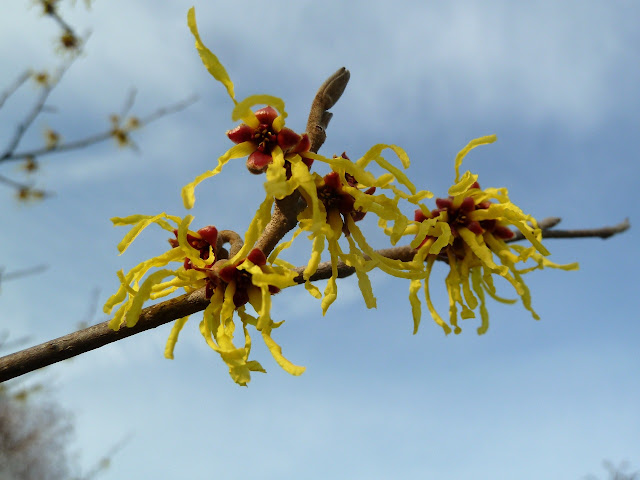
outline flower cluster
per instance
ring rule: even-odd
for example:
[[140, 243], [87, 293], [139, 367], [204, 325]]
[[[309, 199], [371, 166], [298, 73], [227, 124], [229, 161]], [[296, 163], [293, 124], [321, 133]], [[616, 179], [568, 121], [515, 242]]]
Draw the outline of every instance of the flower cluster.
[[[517, 206], [510, 202], [507, 189], [481, 189], [476, 176], [468, 171], [460, 178], [459, 169], [466, 154], [476, 146], [494, 142], [497, 138], [493, 135], [473, 140], [458, 155], [455, 162], [456, 178], [447, 198], [436, 198], [436, 208], [430, 211], [423, 207], [415, 211], [415, 223], [404, 232], [415, 235], [412, 245], [416, 248], [416, 260], [426, 263], [425, 278], [412, 279], [410, 287], [410, 297], [416, 331], [420, 318], [420, 303], [417, 296], [424, 280], [424, 296], [431, 315], [447, 334], [453, 329], [454, 333], [461, 333], [461, 328], [458, 324], [458, 307], [462, 319], [475, 318], [474, 310], [479, 309], [481, 324], [477, 330], [480, 335], [487, 331], [489, 322], [484, 293], [502, 303], [515, 303], [513, 299], [504, 299], [497, 295], [492, 276], [497, 275], [507, 280], [521, 299], [523, 305], [535, 319], [540, 319], [532, 308], [529, 290], [522, 277], [524, 273], [547, 267], [569, 270], [578, 269], [577, 264], [559, 265], [544, 258], [550, 253], [541, 243], [541, 232], [534, 218], [523, 213]], [[429, 292], [428, 281], [434, 262], [440, 259], [449, 263], [449, 273], [445, 279], [449, 300], [449, 326], [441, 317], [433, 306]], [[516, 235], [509, 227], [515, 227], [530, 243], [529, 247], [506, 243]], [[534, 266], [523, 266], [529, 260], [533, 262]]]
[[[245, 158], [249, 172], [264, 175], [265, 196], [245, 234], [243, 244], [227, 255], [217, 229], [211, 226], [189, 231], [193, 217], [180, 218], [165, 214], [112, 219], [115, 225], [128, 225], [132, 227], [119, 246], [122, 253], [144, 228], [154, 223], [173, 234], [168, 251], [133, 268], [129, 273], [118, 272], [121, 286], [104, 307], [107, 314], [118, 305], [110, 327], [132, 326], [138, 321], [144, 301], [165, 296], [182, 287], [187, 293], [202, 290], [208, 302], [199, 328], [209, 346], [221, 356], [236, 384], [247, 385], [252, 371], [265, 371], [259, 362], [249, 359], [251, 347], [250, 327], [259, 332], [277, 363], [286, 371], [297, 376], [305, 370], [287, 360], [270, 333], [282, 324], [271, 319], [271, 297], [289, 286], [304, 283], [306, 290], [321, 301], [323, 315], [338, 296], [337, 283], [340, 268], [356, 274], [366, 307], [377, 306], [368, 273], [374, 269], [409, 281], [409, 296], [416, 333], [422, 315], [418, 292], [422, 289], [430, 314], [446, 333], [460, 333], [459, 319], [481, 318], [478, 334], [488, 331], [487, 296], [509, 304], [517, 300], [500, 298], [493, 283], [496, 275], [510, 283], [526, 309], [537, 319], [523, 274], [545, 267], [575, 269], [577, 264], [559, 265], [549, 261], [536, 221], [511, 202], [506, 189], [480, 188], [477, 176], [468, 171], [460, 175], [462, 160], [473, 147], [495, 141], [495, 136], [482, 137], [469, 143], [455, 158], [455, 180], [446, 198], [437, 198], [433, 210], [422, 203], [433, 196], [431, 192], [417, 189], [403, 171], [411, 165], [407, 153], [396, 145], [376, 144], [355, 162], [344, 155], [327, 158], [311, 150], [310, 138], [285, 126], [287, 114], [282, 99], [268, 95], [254, 95], [237, 102], [233, 83], [218, 58], [201, 42], [192, 8], [187, 21], [205, 68], [225, 87], [233, 103], [232, 120], [241, 123], [225, 133], [235, 145], [218, 158], [217, 167], [200, 175], [182, 189], [182, 200], [187, 210], [194, 205], [196, 185], [218, 174], [231, 159]], [[265, 251], [257, 246], [273, 220], [274, 203], [292, 198], [296, 225], [291, 239]], [[436, 260], [448, 264], [449, 272], [445, 279], [449, 300], [448, 323], [435, 310], [429, 291], [429, 279]], [[411, 239], [408, 246], [385, 251], [374, 250], [357, 224], [367, 215], [377, 217], [378, 225], [392, 246], [405, 237]], [[311, 253], [306, 267], [297, 269], [279, 257], [303, 233], [311, 242]], [[187, 318], [176, 320], [164, 354], [171, 359], [179, 333]], [[321, 258], [326, 252], [330, 261], [322, 267], [328, 285], [322, 294], [312, 281], [321, 272]], [[242, 324], [244, 344], [236, 347], [233, 339], [238, 320]], [[402, 211], [408, 204], [415, 212], [412, 221]], [[369, 168], [372, 163], [384, 172], [376, 177]], [[516, 233], [530, 246], [513, 244]], [[384, 157], [390, 152], [398, 159], [400, 167]], [[311, 167], [327, 168], [329, 172], [321, 175]], [[172, 262], [180, 264], [176, 269], [164, 268]], [[254, 316], [246, 310], [247, 304], [256, 312]]]
[[130, 117], [123, 123], [119, 115], [110, 115], [110, 120], [112, 127], [109, 134], [116, 142], [119, 147], [135, 146], [130, 137], [130, 132], [140, 127], [140, 120], [135, 116]]
[[[245, 258], [231, 259], [218, 258], [220, 251], [217, 229], [211, 225], [195, 231], [188, 230], [193, 217], [188, 216], [183, 219], [163, 213], [155, 216], [134, 215], [126, 218], [112, 218], [113, 225], [128, 225], [132, 227], [118, 247], [122, 254], [145, 227], [154, 224], [173, 233], [175, 237], [169, 240], [171, 250], [138, 265], [125, 274], [119, 271], [120, 288], [105, 304], [104, 311], [109, 314], [118, 305], [109, 326], [116, 330], [125, 325], [130, 328], [136, 324], [145, 301], [164, 297], [181, 288], [189, 293], [202, 288], [210, 301], [200, 324], [200, 331], [211, 348], [217, 352], [228, 366], [232, 379], [242, 386], [250, 380], [250, 371], [265, 371], [257, 361], [249, 360], [251, 342], [247, 327], [251, 325], [261, 332], [265, 342], [276, 360], [286, 371], [295, 375], [301, 374], [305, 369], [294, 365], [284, 358], [280, 346], [271, 338], [271, 331], [282, 323], [273, 322], [270, 316], [271, 295], [293, 284], [296, 273], [277, 265], [268, 264], [265, 255], [258, 249], [253, 249]], [[175, 322], [164, 353], [167, 358], [172, 358], [178, 335], [189, 317], [185, 317]], [[245, 340], [243, 347], [236, 347], [233, 342], [235, 327], [234, 312], [237, 312], [243, 327]], [[248, 302], [259, 315], [253, 316], [244, 310]], [[175, 269], [164, 268], [173, 262], [179, 264]], [[149, 271], [155, 268], [161, 269], [150, 274], [142, 281]]]

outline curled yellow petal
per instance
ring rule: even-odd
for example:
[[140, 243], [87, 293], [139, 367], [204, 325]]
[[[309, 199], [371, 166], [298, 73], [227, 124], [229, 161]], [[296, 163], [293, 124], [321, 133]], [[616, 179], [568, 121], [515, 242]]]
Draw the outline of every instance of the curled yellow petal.
[[165, 278], [171, 275], [175, 275], [175, 272], [171, 270], [160, 270], [150, 275], [140, 287], [129, 308], [124, 318], [127, 326], [130, 327], [134, 326], [138, 321], [144, 302], [150, 298], [151, 290], [154, 285], [160, 282]]
[[194, 181], [184, 186], [181, 193], [183, 202], [186, 209], [191, 209], [195, 202], [195, 196], [194, 191], [196, 186], [204, 180], [216, 175], [220, 172], [225, 164], [230, 160], [247, 156], [254, 152], [256, 148], [253, 143], [248, 141], [236, 145], [231, 148], [223, 155], [218, 160], [218, 164], [216, 168], [198, 175]]
[[478, 175], [471, 174], [468, 170], [460, 180], [456, 182], [453, 186], [448, 189], [448, 194], [455, 197], [456, 196], [466, 193], [474, 182], [476, 182], [478, 178]]
[[189, 316], [186, 316], [175, 321], [173, 325], [165, 347], [164, 356], [168, 359], [174, 359], [173, 352], [178, 339], [179, 334], [181, 330], [188, 320]]
[[409, 295], [409, 299], [412, 311], [414, 329], [413, 330], [414, 336], [417, 332], [420, 324], [421, 316], [421, 304], [419, 299], [417, 293], [422, 286], [421, 279], [415, 279], [410, 281]]
[[482, 279], [479, 268], [474, 268], [471, 273], [471, 277], [473, 288], [475, 292], [478, 297], [480, 304], [481, 325], [478, 327], [477, 332], [480, 335], [486, 333], [489, 327], [489, 319], [488, 312], [486, 306], [484, 292], [482, 286]]
[[267, 196], [256, 212], [245, 234], [243, 246], [229, 262], [232, 263], [246, 257], [253, 248], [256, 242], [271, 218], [271, 211], [274, 201], [273, 197]]
[[504, 266], [499, 266], [494, 263], [491, 251], [487, 248], [482, 239], [481, 236], [477, 235], [464, 227], [457, 229], [460, 236], [470, 248], [473, 253], [482, 261], [484, 265], [502, 275], [506, 275], [508, 272], [508, 268]]
[[371, 282], [366, 272], [366, 268], [364, 266], [364, 259], [361, 253], [357, 248], [354, 241], [351, 236], [347, 237], [350, 248], [350, 254], [348, 258], [352, 261], [348, 262], [348, 263], [355, 267], [355, 272], [358, 279], [358, 284], [367, 308], [369, 309], [377, 307], [377, 302], [373, 292]]
[[212, 76], [224, 85], [230, 97], [235, 103], [234, 84], [230, 79], [224, 67], [218, 59], [202, 42], [197, 29], [194, 7], [191, 7], [188, 12], [187, 19], [189, 28], [195, 38], [195, 42], [196, 48], [204, 65]]
[[271, 337], [271, 328], [266, 328], [261, 331], [265, 343], [269, 349], [273, 357], [280, 366], [282, 368], [288, 373], [295, 376], [298, 376], [305, 372], [305, 367], [295, 365], [285, 358], [282, 354], [282, 349]]
[[[124, 237], [117, 247], [121, 255], [142, 231], [152, 223], [156, 223], [159, 219], [167, 217], [166, 213], [162, 213], [154, 216], [137, 216], [128, 217], [128, 219], [139, 218], [135, 225]], [[124, 225], [127, 219], [113, 218], [112, 221], [115, 225]]]
[[489, 144], [494, 142], [498, 139], [496, 135], [489, 135], [471, 140], [457, 155], [455, 159], [455, 174], [456, 172], [455, 180], [456, 184], [459, 180], [459, 169], [461, 165], [464, 158], [469, 151], [476, 147], [480, 145]]
[[305, 269], [303, 273], [303, 279], [308, 280], [317, 270], [317, 268], [321, 259], [321, 254], [324, 249], [325, 239], [324, 235], [318, 235], [314, 237], [312, 245], [312, 252], [309, 260]]
[[429, 285], [429, 277], [431, 273], [432, 268], [435, 261], [435, 257], [429, 257], [427, 260], [427, 265], [426, 269], [427, 275], [424, 282], [424, 289], [425, 299], [428, 308], [434, 321], [441, 327], [447, 336], [451, 332], [451, 328], [443, 321], [441, 317], [436, 310], [433, 304], [430, 296]]
[[284, 125], [284, 120], [287, 116], [285, 109], [284, 101], [278, 97], [262, 94], [260, 95], [253, 95], [244, 99], [235, 106], [232, 112], [232, 120], [237, 121], [242, 119], [246, 122], [247, 118], [255, 117], [255, 116], [250, 108], [256, 105], [263, 104], [271, 106], [278, 110], [280, 115], [274, 120], [273, 125], [275, 131], [279, 132]]
[[332, 275], [328, 280], [325, 289], [324, 296], [321, 302], [321, 308], [324, 316], [325, 315], [329, 307], [337, 298], [337, 285], [336, 281], [337, 277], [337, 267], [338, 257], [336, 249], [337, 246], [337, 242], [329, 241], [328, 247], [331, 257]]

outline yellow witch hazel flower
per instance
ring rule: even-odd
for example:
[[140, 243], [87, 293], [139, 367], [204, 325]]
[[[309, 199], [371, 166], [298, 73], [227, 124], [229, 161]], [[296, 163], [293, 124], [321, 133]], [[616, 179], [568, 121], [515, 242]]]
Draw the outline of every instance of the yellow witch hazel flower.
[[[289, 373], [299, 375], [304, 371], [303, 367], [296, 366], [283, 357], [281, 349], [271, 337], [271, 331], [281, 325], [270, 318], [271, 295], [293, 284], [296, 273], [279, 266], [267, 264], [264, 254], [258, 249], [251, 250], [246, 257], [232, 261], [217, 258], [218, 234], [216, 227], [210, 226], [194, 231], [188, 230], [193, 217], [188, 216], [183, 219], [163, 213], [155, 216], [134, 215], [129, 217], [112, 219], [114, 225], [132, 225], [131, 229], [118, 246], [122, 254], [144, 228], [154, 223], [176, 235], [169, 242], [172, 248], [163, 254], [141, 263], [125, 275], [121, 270], [118, 274], [121, 284], [119, 290], [105, 303], [104, 310], [108, 315], [119, 305], [110, 324], [111, 329], [117, 330], [123, 326], [132, 327], [137, 323], [145, 300], [163, 298], [181, 287], [188, 293], [204, 287], [206, 296], [211, 302], [205, 310], [200, 326], [200, 331], [211, 348], [217, 352], [228, 366], [231, 377], [237, 384], [244, 385], [250, 382], [250, 371], [265, 371], [258, 361], [248, 359], [251, 347], [251, 340], [247, 327], [251, 325], [261, 332], [264, 340], [278, 364]], [[189, 317], [185, 317], [176, 321], [167, 342], [165, 357], [172, 358], [178, 335]], [[237, 348], [232, 341], [235, 329], [234, 314], [236, 310], [242, 323], [245, 345]], [[246, 312], [245, 306], [248, 302], [258, 313], [257, 317]], [[172, 269], [163, 268], [174, 262], [179, 263], [178, 268]], [[148, 274], [154, 268], [161, 269]]]
[[[460, 177], [459, 169], [466, 154], [476, 146], [493, 143], [497, 136], [492, 135], [472, 140], [455, 158], [455, 183], [449, 190], [449, 197], [436, 199], [436, 209], [430, 211], [422, 205], [415, 213], [415, 223], [406, 229], [405, 234], [414, 234], [415, 238], [410, 245], [417, 249], [415, 262], [426, 262], [424, 285], [425, 300], [432, 316], [448, 335], [452, 327], [455, 334], [462, 332], [458, 322], [458, 307], [462, 319], [476, 318], [474, 311], [480, 309], [481, 324], [477, 331], [480, 335], [486, 332], [489, 325], [485, 294], [503, 303], [515, 303], [516, 300], [502, 298], [497, 295], [492, 276], [497, 275], [507, 280], [513, 287], [525, 307], [535, 319], [540, 319], [532, 308], [530, 292], [521, 275], [536, 269], [547, 267], [574, 270], [578, 268], [577, 263], [558, 265], [545, 258], [550, 253], [541, 243], [542, 235], [535, 219], [526, 214], [509, 200], [507, 189], [491, 188], [481, 189], [476, 176], [468, 171]], [[435, 309], [430, 298], [428, 281], [434, 262], [439, 259], [447, 261], [451, 270], [445, 279], [449, 298], [449, 325], [444, 321]], [[409, 296], [413, 311], [415, 333], [419, 325], [421, 310], [417, 293], [422, 287], [422, 279], [416, 278], [411, 281]], [[509, 227], [515, 227], [531, 245], [527, 246], [505, 243], [515, 235]], [[527, 261], [533, 262], [534, 266], [524, 266]]]
[[[392, 275], [406, 277], [408, 269], [416, 270], [411, 264], [387, 258], [376, 252], [369, 244], [356, 224], [370, 211], [386, 222], [393, 221], [392, 238], [400, 238], [409, 222], [399, 209], [398, 203], [401, 197], [416, 203], [433, 195], [427, 191], [418, 191], [402, 171], [387, 161], [381, 154], [387, 148], [396, 154], [405, 168], [409, 166], [408, 156], [401, 148], [394, 145], [377, 144], [357, 161], [353, 162], [345, 155], [331, 159], [312, 153], [305, 154], [310, 158], [328, 164], [333, 171], [323, 177], [313, 172], [315, 189], [302, 189], [301, 193], [308, 206], [298, 215], [299, 225], [293, 237], [306, 231], [313, 242], [310, 260], [303, 274], [307, 290], [315, 297], [322, 298], [320, 291], [308, 281], [316, 272], [326, 244], [330, 256], [332, 274], [328, 281], [322, 301], [323, 314], [337, 297], [337, 267], [339, 260], [354, 268], [367, 308], [374, 308], [376, 304], [367, 272], [377, 267]], [[377, 177], [365, 169], [372, 160], [388, 172]], [[344, 252], [338, 241], [344, 235], [349, 243], [349, 253]], [[375, 194], [377, 190], [387, 190], [393, 193], [392, 199], [383, 194]], [[392, 184], [396, 180], [407, 188], [408, 194]], [[289, 246], [290, 242], [280, 246], [277, 252]]]
[[[236, 144], [218, 159], [217, 167], [198, 176], [194, 181], [183, 188], [182, 195], [185, 208], [191, 208], [195, 202], [194, 189], [202, 181], [218, 174], [229, 160], [247, 157], [247, 168], [254, 174], [264, 173], [272, 162], [281, 156], [291, 161], [294, 156], [300, 161], [300, 155], [309, 150], [311, 144], [306, 134], [300, 135], [283, 125], [287, 116], [283, 99], [269, 95], [251, 95], [239, 103], [235, 98], [234, 85], [224, 67], [217, 58], [203, 43], [198, 32], [195, 17], [195, 11], [193, 7], [188, 11], [188, 25], [195, 39], [196, 47], [204, 65], [214, 78], [224, 85], [235, 106], [232, 112], [232, 121], [242, 120], [242, 124], [227, 132], [227, 137]], [[254, 112], [250, 108], [261, 103], [267, 106]], [[311, 161], [304, 158], [304, 162], [310, 167]]]

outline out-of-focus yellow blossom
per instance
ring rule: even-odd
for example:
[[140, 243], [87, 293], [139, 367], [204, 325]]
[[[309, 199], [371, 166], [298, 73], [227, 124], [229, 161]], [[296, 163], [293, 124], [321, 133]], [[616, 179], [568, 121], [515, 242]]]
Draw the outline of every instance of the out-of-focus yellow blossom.
[[48, 72], [44, 71], [40, 71], [42, 72], [35, 72], [31, 75], [35, 83], [42, 87], [46, 87], [50, 86], [51, 78]]
[[[172, 249], [135, 267], [125, 275], [121, 270], [118, 274], [121, 284], [119, 290], [105, 303], [104, 310], [108, 315], [118, 305], [109, 326], [116, 331], [123, 326], [132, 327], [138, 321], [143, 305], [147, 300], [165, 297], [181, 287], [188, 293], [203, 287], [211, 303], [205, 310], [200, 330], [208, 344], [218, 353], [228, 366], [232, 380], [241, 385], [246, 385], [250, 379], [250, 371], [265, 371], [257, 361], [249, 360], [251, 340], [246, 326], [252, 325], [259, 331], [277, 363], [288, 372], [294, 375], [300, 375], [305, 368], [294, 365], [283, 357], [281, 349], [271, 337], [271, 331], [283, 323], [274, 323], [270, 316], [271, 295], [294, 284], [295, 271], [281, 266], [268, 264], [260, 249], [253, 249], [244, 259], [233, 261], [216, 259], [217, 230], [213, 227], [205, 227], [195, 232], [188, 229], [193, 217], [189, 215], [183, 219], [163, 213], [155, 216], [134, 215], [129, 217], [112, 219], [114, 225], [132, 225], [131, 229], [118, 246], [119, 251], [123, 253], [144, 228], [154, 223], [177, 237], [170, 240]], [[164, 356], [171, 359], [178, 336], [188, 317], [175, 321], [167, 343]], [[236, 347], [233, 342], [233, 334], [235, 329], [234, 314], [236, 310], [243, 325], [244, 343], [243, 347]], [[257, 311], [257, 316], [252, 316], [244, 310], [247, 302]], [[164, 268], [173, 262], [179, 263], [176, 269]]]
[[44, 15], [53, 15], [57, 14], [57, 3], [59, 3], [59, 0], [37, 0], [37, 2], [35, 2], [41, 4], [43, 16]]
[[56, 51], [61, 54], [66, 55], [77, 55], [81, 50], [82, 40], [71, 30], [65, 29], [63, 33], [58, 37], [56, 44]]
[[123, 148], [133, 144], [129, 134], [130, 131], [139, 127], [140, 123], [137, 117], [131, 117], [123, 124], [120, 117], [117, 115], [113, 114], [109, 116], [112, 127], [110, 131], [110, 135], [116, 142], [119, 147]]
[[47, 195], [45, 191], [26, 186], [18, 188], [16, 192], [16, 199], [21, 202], [26, 203], [34, 201], [39, 201], [43, 199]]
[[[419, 277], [411, 281], [409, 297], [413, 311], [415, 334], [422, 314], [417, 292], [423, 287], [426, 303], [433, 318], [448, 335], [452, 329], [456, 334], [462, 332], [458, 322], [458, 311], [462, 319], [476, 318], [475, 310], [480, 310], [481, 325], [477, 329], [479, 334], [485, 333], [489, 325], [485, 294], [503, 303], [513, 303], [517, 300], [501, 298], [496, 292], [493, 279], [497, 275], [507, 280], [535, 319], [540, 319], [532, 308], [530, 292], [522, 277], [524, 273], [547, 267], [574, 270], [578, 268], [578, 264], [558, 265], [545, 258], [550, 253], [541, 243], [542, 235], [535, 219], [526, 214], [509, 200], [507, 189], [501, 188], [481, 189], [477, 181], [478, 176], [468, 171], [461, 176], [459, 170], [465, 155], [476, 146], [494, 142], [497, 138], [493, 135], [472, 140], [457, 156], [455, 162], [455, 183], [449, 190], [449, 197], [436, 199], [437, 208], [431, 211], [423, 206], [415, 212], [415, 223], [407, 228], [404, 233], [416, 236], [411, 245], [417, 249], [415, 262], [425, 262], [424, 288]], [[445, 322], [435, 309], [430, 297], [428, 281], [434, 263], [438, 258], [448, 262], [450, 269], [445, 281], [449, 299], [449, 325]], [[531, 245], [527, 246], [505, 243], [515, 234], [509, 227], [515, 227]]]
[[47, 149], [53, 149], [59, 145], [61, 138], [59, 134], [55, 131], [49, 128], [44, 131], [45, 143]]
[[24, 163], [20, 166], [20, 169], [26, 173], [29, 174], [33, 173], [39, 169], [39, 164], [35, 157], [31, 155], [30, 155], [25, 158], [25, 159]]

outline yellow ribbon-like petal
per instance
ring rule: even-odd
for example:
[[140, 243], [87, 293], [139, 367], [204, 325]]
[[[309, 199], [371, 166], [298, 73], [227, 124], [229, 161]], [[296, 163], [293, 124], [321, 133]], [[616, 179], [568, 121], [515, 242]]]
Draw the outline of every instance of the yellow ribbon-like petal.
[[273, 357], [280, 366], [282, 368], [288, 373], [295, 376], [298, 376], [305, 372], [305, 367], [295, 365], [285, 358], [282, 354], [282, 349], [271, 337], [271, 328], [266, 328], [261, 331], [265, 343], [269, 349]]
[[181, 193], [183, 203], [186, 209], [191, 209], [195, 202], [195, 196], [194, 191], [196, 186], [204, 180], [216, 175], [221, 171], [223, 167], [229, 160], [248, 156], [256, 150], [256, 146], [251, 142], [247, 141], [236, 145], [231, 148], [223, 155], [218, 160], [218, 164], [216, 168], [198, 175], [194, 181], [184, 186]]
[[455, 159], [455, 174], [456, 172], [455, 180], [456, 184], [459, 180], [459, 169], [461, 165], [464, 158], [469, 151], [476, 147], [480, 145], [489, 144], [494, 142], [498, 139], [496, 135], [489, 135], [471, 140], [457, 155]]
[[284, 126], [284, 120], [287, 116], [285, 109], [284, 101], [278, 97], [262, 94], [260, 95], [253, 95], [244, 99], [235, 106], [232, 112], [232, 120], [235, 121], [242, 120], [254, 128], [258, 126], [257, 121], [251, 107], [261, 104], [269, 105], [275, 108], [281, 114], [273, 121], [273, 127], [275, 132], [279, 132]]
[[197, 28], [194, 7], [191, 7], [188, 12], [187, 19], [188, 26], [195, 38], [195, 42], [196, 48], [204, 65], [212, 76], [224, 85], [231, 99], [235, 102], [234, 84], [230, 79], [224, 67], [217, 58], [202, 42]]
[[179, 334], [182, 329], [190, 316], [186, 316], [182, 318], [175, 321], [170, 333], [165, 348], [164, 354], [165, 358], [170, 359], [174, 359], [173, 352], [178, 339]]

